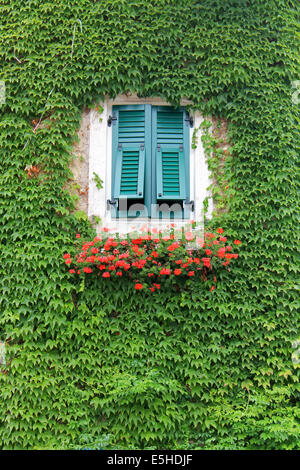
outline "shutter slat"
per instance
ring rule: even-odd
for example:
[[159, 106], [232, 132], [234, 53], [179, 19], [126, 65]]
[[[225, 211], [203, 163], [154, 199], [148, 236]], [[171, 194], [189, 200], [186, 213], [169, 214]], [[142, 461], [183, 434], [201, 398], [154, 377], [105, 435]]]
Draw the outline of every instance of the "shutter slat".
[[165, 145], [172, 144], [178, 144], [177, 147], [180, 143], [181, 145], [182, 139], [178, 138], [179, 139], [175, 138], [173, 139], [170, 138], [166, 139], [159, 139], [159, 143], [162, 144], [167, 144]]

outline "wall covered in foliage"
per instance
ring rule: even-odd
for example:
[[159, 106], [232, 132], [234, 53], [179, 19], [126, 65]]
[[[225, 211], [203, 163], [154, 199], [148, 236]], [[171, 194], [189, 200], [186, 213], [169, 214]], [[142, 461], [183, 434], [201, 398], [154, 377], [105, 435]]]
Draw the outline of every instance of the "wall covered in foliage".
[[[85, 442], [92, 446], [103, 438], [110, 448], [179, 448], [275, 449], [299, 447], [299, 364], [291, 359], [299, 332], [299, 311], [297, 307], [296, 270], [297, 214], [298, 208], [296, 170], [299, 153], [299, 104], [292, 102], [292, 81], [299, 79], [299, 3], [295, 0], [200, 0], [104, 0], [46, 1], [0, 0], [0, 79], [6, 83], [6, 104], [1, 104], [0, 137], [0, 243], [1, 255], [0, 340], [6, 343], [6, 365], [0, 366], [0, 448], [71, 448]], [[61, 257], [73, 244], [77, 231], [82, 238], [95, 236], [92, 225], [73, 209], [72, 178], [69, 168], [72, 147], [83, 107], [93, 107], [102, 96], [136, 91], [140, 96], [161, 96], [176, 105], [183, 96], [193, 101], [204, 115], [228, 119], [231, 151], [224, 161], [222, 183], [226, 188], [226, 209], [210, 221], [210, 228], [223, 227], [227, 235], [242, 240], [240, 255], [229, 272], [221, 273], [216, 290], [210, 292], [202, 281], [192, 281], [184, 290], [156, 293], [147, 299], [121, 279], [117, 285], [93, 280], [76, 282], [66, 269]]]

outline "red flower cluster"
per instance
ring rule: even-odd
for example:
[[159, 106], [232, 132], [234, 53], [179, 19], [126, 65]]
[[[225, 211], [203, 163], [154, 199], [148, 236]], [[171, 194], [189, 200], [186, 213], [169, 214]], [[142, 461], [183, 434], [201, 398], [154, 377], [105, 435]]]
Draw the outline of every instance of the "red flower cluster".
[[[238, 254], [232, 252], [232, 247], [228, 244], [222, 228], [218, 228], [216, 233], [205, 233], [204, 239], [194, 235], [193, 231], [183, 233], [175, 241], [175, 232], [172, 227], [169, 234], [164, 236], [156, 230], [152, 232], [156, 234], [154, 239], [151, 233], [141, 235], [133, 239], [129, 237], [121, 239], [118, 234], [113, 237], [107, 234], [108, 229], [103, 229], [103, 236], [97, 236], [91, 241], [80, 242], [80, 234], [76, 234], [75, 250], [73, 257], [70, 252], [62, 255], [71, 274], [95, 274], [105, 279], [114, 279], [126, 276], [132, 280], [136, 291], [146, 289], [152, 292], [160, 289], [162, 280], [165, 283], [178, 283], [178, 278], [185, 280], [200, 275], [205, 282], [211, 278], [213, 284], [210, 288], [211, 292], [215, 288], [216, 278], [213, 271], [223, 266], [227, 267], [231, 260], [237, 258]], [[233, 240], [236, 247], [242, 243], [238, 240]]]

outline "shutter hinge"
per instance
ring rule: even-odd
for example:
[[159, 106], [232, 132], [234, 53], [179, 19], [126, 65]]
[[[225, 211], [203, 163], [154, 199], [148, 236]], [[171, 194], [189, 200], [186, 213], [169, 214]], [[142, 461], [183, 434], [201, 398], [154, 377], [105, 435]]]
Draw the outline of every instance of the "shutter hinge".
[[143, 152], [144, 148], [144, 143], [142, 143], [140, 148]]
[[183, 152], [183, 147], [184, 146], [180, 145], [179, 150], [181, 152]]
[[161, 148], [160, 144], [158, 144], [157, 147], [158, 152], [160, 152]]
[[110, 210], [110, 206], [112, 206], [116, 208], [118, 207], [118, 200], [113, 197], [112, 197], [110, 201], [108, 198], [107, 203], [107, 209]]
[[120, 142], [118, 145], [118, 150], [122, 150], [122, 145]]
[[116, 115], [110, 116], [112, 115], [110, 115], [107, 122], [109, 128], [110, 126], [111, 128], [112, 122], [114, 126], [116, 124], [114, 123], [118, 120], [117, 119]]
[[193, 199], [191, 202], [189, 197], [187, 197], [185, 201], [185, 205], [189, 205], [192, 212], [194, 212], [195, 206]]
[[186, 112], [185, 123], [186, 121], [186, 126], [188, 126], [193, 127], [194, 123], [194, 121], [193, 117], [192, 117], [187, 113]]

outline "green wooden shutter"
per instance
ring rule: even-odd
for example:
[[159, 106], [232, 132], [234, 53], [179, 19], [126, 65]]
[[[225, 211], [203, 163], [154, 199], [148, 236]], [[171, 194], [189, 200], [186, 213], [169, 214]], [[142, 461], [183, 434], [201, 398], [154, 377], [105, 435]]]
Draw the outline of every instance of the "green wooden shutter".
[[158, 201], [166, 200], [175, 201], [185, 200], [187, 196], [188, 175], [187, 174], [188, 144], [186, 137], [186, 132], [184, 118], [184, 111], [180, 110], [166, 109], [159, 108], [157, 111], [156, 124], [155, 149], [156, 155], [156, 197]]
[[113, 127], [113, 198], [118, 199], [124, 197], [128, 199], [144, 199], [144, 193], [145, 155], [145, 111], [143, 106], [131, 109], [125, 105], [122, 110], [118, 108], [115, 112], [116, 123]]

